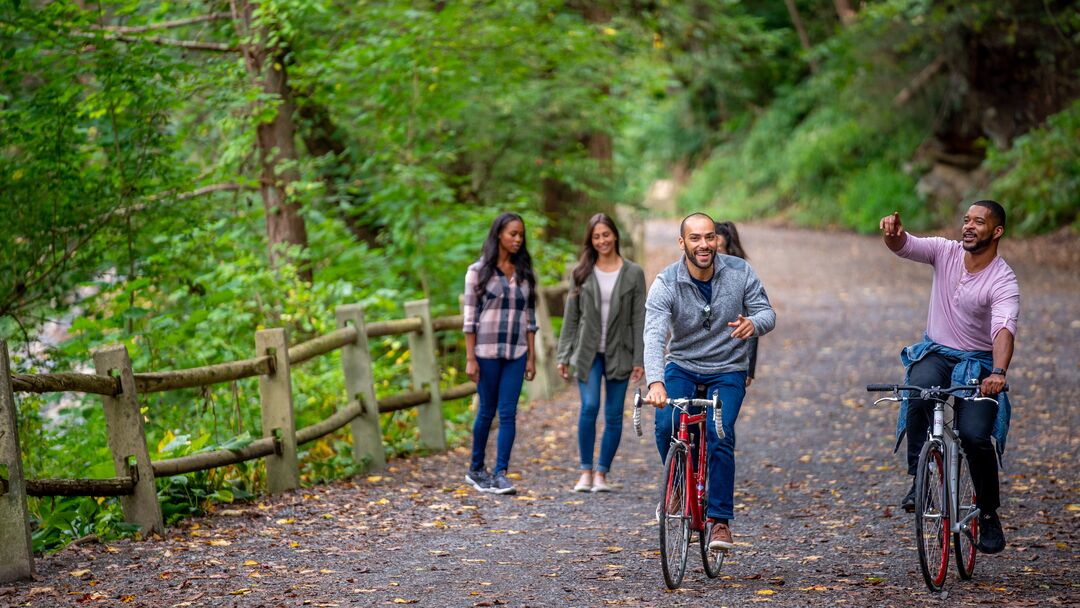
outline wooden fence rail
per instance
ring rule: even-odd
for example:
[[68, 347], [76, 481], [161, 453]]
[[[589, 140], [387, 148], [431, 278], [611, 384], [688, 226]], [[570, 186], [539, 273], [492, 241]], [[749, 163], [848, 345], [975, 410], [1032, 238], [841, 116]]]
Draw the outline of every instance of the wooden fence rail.
[[[470, 382], [440, 390], [434, 332], [461, 329], [462, 314], [431, 319], [427, 300], [406, 303], [406, 318], [365, 324], [361, 305], [340, 306], [337, 313], [338, 328], [328, 334], [288, 347], [284, 329], [268, 329], [255, 333], [256, 354], [253, 358], [189, 369], [163, 372], [133, 372], [126, 348], [116, 345], [93, 353], [97, 373], [11, 374], [7, 344], [0, 340], [0, 583], [34, 575], [26, 496], [119, 496], [126, 521], [142, 526], [144, 532], [161, 532], [164, 528], [154, 478], [201, 471], [260, 458], [266, 459], [268, 489], [271, 493], [296, 489], [300, 482], [295, 448], [352, 424], [354, 459], [368, 470], [377, 471], [386, 466], [378, 414], [419, 407], [420, 446], [434, 451], [446, 448], [441, 402], [474, 395], [477, 387]], [[138, 395], [149, 393], [206, 386], [258, 376], [264, 436], [237, 450], [225, 449], [152, 462], [149, 458]], [[14, 393], [80, 392], [102, 396], [107, 432], [117, 477], [109, 479], [25, 479], [19, 450]], [[322, 421], [295, 430], [290, 367], [337, 350], [341, 350], [347, 396], [346, 405]], [[413, 389], [376, 400], [369, 338], [408, 334]], [[554, 344], [547, 299], [560, 298], [566, 291], [566, 284], [541, 289], [538, 301], [537, 377], [529, 391], [541, 398], [549, 398], [556, 389]]]

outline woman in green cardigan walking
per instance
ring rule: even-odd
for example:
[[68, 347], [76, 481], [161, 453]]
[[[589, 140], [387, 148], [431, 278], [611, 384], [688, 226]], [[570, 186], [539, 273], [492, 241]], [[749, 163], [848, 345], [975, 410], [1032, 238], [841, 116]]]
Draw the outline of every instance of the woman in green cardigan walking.
[[[621, 439], [625, 394], [629, 383], [638, 381], [643, 375], [643, 336], [646, 294], [644, 273], [640, 266], [622, 257], [619, 248], [619, 233], [612, 219], [599, 212], [589, 220], [580, 258], [572, 273], [573, 283], [567, 299], [557, 355], [559, 373], [568, 381], [572, 367], [578, 380], [581, 402], [578, 429], [581, 477], [573, 489], [579, 492], [610, 492], [607, 476]], [[602, 380], [605, 385], [604, 428], [598, 460], [594, 466], [596, 423], [599, 412]]]

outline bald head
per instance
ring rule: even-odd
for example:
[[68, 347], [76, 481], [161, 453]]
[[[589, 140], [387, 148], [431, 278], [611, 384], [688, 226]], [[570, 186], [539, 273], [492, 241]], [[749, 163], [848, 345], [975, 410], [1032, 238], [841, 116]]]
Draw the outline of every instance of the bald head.
[[695, 212], [685, 217], [682, 221], [680, 227], [680, 236], [684, 238], [686, 237], [688, 223], [696, 224], [700, 221], [703, 220], [715, 227], [715, 224], [711, 217], [702, 212]]

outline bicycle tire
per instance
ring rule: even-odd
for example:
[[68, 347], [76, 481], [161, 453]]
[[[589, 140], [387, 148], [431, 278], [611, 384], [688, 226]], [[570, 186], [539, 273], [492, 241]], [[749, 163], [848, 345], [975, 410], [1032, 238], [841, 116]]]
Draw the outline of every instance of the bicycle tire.
[[[708, 578], [716, 578], [720, 574], [723, 564], [725, 556], [727, 552], [723, 550], [711, 551], [708, 546], [711, 535], [711, 524], [706, 520], [703, 531], [699, 535], [699, 544], [704, 572]], [[707, 468], [706, 470], [704, 495], [706, 506], [705, 510], [707, 513], [708, 481]]]
[[660, 495], [661, 505], [659, 528], [659, 534], [662, 570], [666, 586], [670, 589], [678, 588], [684, 576], [689, 549], [690, 525], [688, 504], [686, 459], [687, 449], [682, 445], [676, 444], [671, 446], [666, 457]]
[[[967, 525], [966, 531], [954, 533], [953, 540], [956, 562], [956, 567], [959, 577], [964, 580], [971, 580], [974, 570], [976, 558], [978, 552], [976, 547], [979, 536], [978, 517], [974, 517]], [[976, 496], [973, 482], [966, 458], [961, 455], [959, 462], [957, 481], [958, 499], [958, 509], [955, 515], [956, 521], [962, 521], [976, 509]]]
[[940, 444], [935, 441], [926, 441], [919, 458], [916, 479], [916, 505], [915, 520], [916, 540], [920, 569], [927, 587], [934, 593], [942, 590], [947, 573], [949, 556], [949, 525], [944, 474], [944, 456]]

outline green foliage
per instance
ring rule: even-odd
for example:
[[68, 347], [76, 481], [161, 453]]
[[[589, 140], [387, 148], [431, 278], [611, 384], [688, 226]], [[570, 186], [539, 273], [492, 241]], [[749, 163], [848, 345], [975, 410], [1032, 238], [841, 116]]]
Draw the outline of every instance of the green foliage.
[[1009, 230], [1018, 234], [1044, 232], [1056, 226], [1071, 225], [1074, 230], [1080, 231], [1080, 101], [1076, 101], [1064, 111], [1050, 118], [1045, 127], [1034, 130], [1017, 139], [1012, 148], [1003, 152], [993, 149], [989, 150], [988, 164], [991, 170], [1003, 173], [991, 185], [990, 197], [1005, 204], [1009, 214]]
[[[1074, 68], [1080, 64], [1074, 48], [1062, 41], [1080, 34], [1080, 24], [1062, 2], [1033, 12], [1021, 2], [930, 3], [913, 0], [893, 0], [864, 5], [855, 24], [839, 29], [804, 57], [816, 70], [775, 87], [763, 110], [755, 107], [744, 108], [718, 131], [727, 135], [697, 169], [679, 198], [683, 210], [711, 209], [719, 217], [738, 220], [778, 214], [803, 225], [838, 226], [873, 232], [881, 215], [901, 209], [907, 224], [916, 230], [930, 227], [944, 214], [937, 206], [951, 206], [953, 201], [924, 200], [914, 189], [918, 176], [930, 168], [920, 150], [935, 136], [963, 138], [961, 131], [982, 117], [954, 118], [969, 110], [963, 97], [972, 86], [960, 79], [999, 78], [994, 72], [967, 73], [957, 66], [980, 65], [963, 54], [981, 52], [979, 62], [992, 57], [1026, 57], [1029, 48], [1041, 58], [1036, 69], [1053, 71], [1056, 64], [1069, 71], [1066, 87], [1080, 93]], [[988, 189], [1018, 210], [1018, 232], [1033, 232], [1076, 221], [1077, 154], [1074, 111], [1066, 111], [1043, 128], [1017, 139], [1010, 151], [988, 150], [987, 168], [998, 173], [1014, 168]], [[955, 70], [951, 83], [940, 77], [920, 81], [920, 73], [936, 60], [948, 59], [945, 70]], [[916, 92], [901, 103], [896, 94], [910, 86]], [[756, 68], [765, 71], [779, 56], [766, 57]], [[986, 99], [1001, 92], [990, 90], [979, 93]], [[947, 116], [960, 126], [942, 127]], [[971, 41], [968, 48], [956, 45], [959, 40]], [[996, 97], [992, 103], [1010, 103]], [[1002, 88], [1016, 85], [1001, 81]]]
[[6, 244], [0, 255], [0, 315], [35, 316], [50, 298], [63, 297], [77, 283], [99, 268], [104, 252], [125, 246], [119, 231], [145, 196], [173, 188], [182, 175], [169, 159], [175, 142], [168, 132], [169, 112], [181, 92], [177, 79], [189, 69], [155, 46], [127, 45], [96, 35], [82, 36], [95, 20], [93, 14], [77, 10], [70, 2], [55, 2], [38, 7], [34, 3], [6, 4], [0, 23], [0, 56], [4, 57], [0, 71], [0, 211], [7, 220], [0, 228], [0, 237]]
[[927, 214], [925, 204], [912, 194], [916, 187], [912, 177], [900, 171], [891, 163], [876, 161], [847, 180], [837, 202], [841, 212], [840, 219], [843, 225], [850, 226], [863, 233], [876, 233], [881, 218], [899, 210], [906, 226], [914, 231], [927, 228], [930, 219]]
[[125, 523], [118, 502], [115, 498], [103, 499], [94, 499], [67, 497], [56, 497], [52, 498], [32, 498], [28, 500], [32, 522], [31, 542], [34, 551], [39, 552], [59, 548], [74, 540], [93, 534], [105, 541], [132, 535], [137, 532], [138, 526]]

